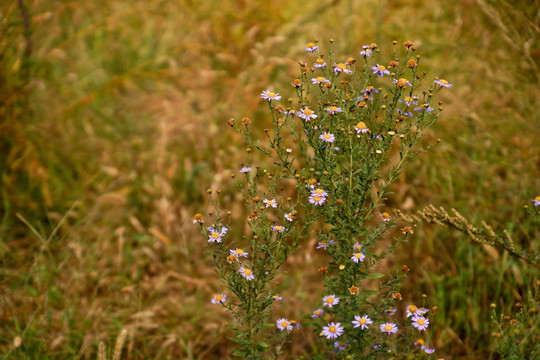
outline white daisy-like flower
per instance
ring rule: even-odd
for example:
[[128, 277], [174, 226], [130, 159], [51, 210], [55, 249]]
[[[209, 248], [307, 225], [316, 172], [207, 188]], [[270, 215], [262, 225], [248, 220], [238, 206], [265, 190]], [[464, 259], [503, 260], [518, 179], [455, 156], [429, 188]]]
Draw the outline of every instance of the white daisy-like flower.
[[333, 115], [334, 114], [341, 113], [343, 108], [335, 106], [330, 106], [325, 109], [329, 112], [329, 113]]
[[286, 228], [280, 225], [272, 225], [272, 231], [280, 233], [282, 233], [287, 230]]
[[247, 280], [250, 281], [254, 279], [254, 275], [252, 271], [250, 269], [244, 268], [242, 265], [239, 270], [240, 274]]
[[369, 45], [363, 45], [363, 50], [359, 53], [365, 57], [369, 57], [372, 56], [373, 53]]
[[331, 143], [335, 141], [335, 135], [331, 133], [323, 132], [319, 137], [322, 141]]
[[317, 58], [313, 66], [316, 68], [321, 68], [326, 66], [327, 65], [325, 61], [321, 58]]
[[284, 216], [289, 222], [293, 222], [295, 219], [294, 215], [291, 213], [288, 213], [284, 214]]
[[353, 245], [353, 249], [358, 251], [359, 253], [363, 248], [363, 246], [358, 242], [357, 242]]
[[321, 205], [326, 201], [326, 197], [318, 195], [311, 195], [309, 198], [309, 202], [315, 205]]
[[234, 250], [231, 249], [230, 252], [231, 255], [235, 255], [237, 258], [242, 257], [243, 257], [247, 258], [249, 254], [242, 249], [238, 248]]
[[343, 72], [347, 74], [351, 74], [352, 72], [352, 71], [348, 69], [344, 63], [337, 63], [339, 64], [334, 63], [333, 68], [333, 72], [336, 74]]
[[311, 79], [312, 84], [323, 84], [330, 83], [330, 81], [324, 77], [320, 76], [322, 77], [316, 77]]
[[307, 121], [317, 118], [317, 115], [309, 108], [304, 108], [306, 109], [301, 109], [300, 112], [297, 113], [297, 116]]
[[286, 331], [284, 330], [290, 331], [294, 328], [293, 327], [288, 319], [282, 318], [276, 321], [277, 328], [282, 331]]
[[369, 130], [364, 122], [360, 121], [360, 123], [359, 121], [355, 127], [356, 132], [359, 133], [367, 133], [371, 130]]
[[412, 86], [412, 85], [409, 80], [404, 78], [399, 78], [401, 79], [395, 79], [393, 80], [394, 84], [395, 84], [399, 87], [405, 87], [405, 85]]
[[353, 257], [352, 255], [351, 260], [355, 262], [356, 263], [362, 262], [365, 258], [365, 256], [364, 254], [359, 252], [360, 253], [353, 253]]
[[317, 196], [315, 195], [321, 196], [325, 198], [328, 196], [328, 193], [324, 190], [320, 188], [319, 188], [312, 190], [311, 193], [312, 196]]
[[311, 318], [316, 318], [320, 316], [324, 313], [324, 310], [322, 309], [318, 309], [316, 310], [315, 310], [311, 316]]
[[421, 348], [426, 354], [431, 354], [435, 352], [435, 349], [422, 345]]
[[266, 90], [261, 93], [261, 98], [262, 98], [269, 101], [269, 102], [273, 100], [279, 101], [281, 98], [281, 96], [277, 93], [272, 92], [268, 90]]
[[263, 202], [265, 204], [266, 208], [272, 207], [273, 208], [277, 208], [277, 203], [275, 199], [264, 199]]
[[339, 303], [340, 299], [341, 298], [337, 298], [334, 294], [330, 295], [327, 295], [323, 297], [322, 302], [323, 303], [323, 307], [326, 306], [330, 308], [331, 308]]
[[379, 215], [383, 222], [388, 222], [392, 219], [391, 218], [388, 212], [384, 212], [380, 214]]
[[366, 315], [361, 316], [357, 315], [355, 315], [355, 320], [352, 321], [353, 326], [354, 324], [354, 328], [362, 327], [360, 328], [362, 329], [368, 329], [368, 325], [373, 324], [373, 321]]
[[238, 172], [243, 173], [248, 173], [252, 171], [253, 170], [249, 167], [242, 167], [240, 171]]
[[332, 322], [332, 323], [327, 324], [327, 326], [323, 327], [323, 329], [322, 334], [328, 339], [334, 339], [342, 335], [344, 330], [344, 329], [339, 322], [337, 323]]
[[434, 82], [442, 87], [450, 88], [454, 85], [449, 83], [448, 82], [448, 81], [444, 79], [436, 79], [438, 80], [434, 80]]
[[213, 227], [208, 227], [207, 229], [210, 233], [208, 238], [208, 242], [215, 242], [219, 243], [222, 241], [222, 237], [227, 233], [228, 229], [227, 227], [223, 227], [219, 230]]
[[308, 52], [312, 53], [318, 50], [318, 46], [313, 43], [308, 43], [308, 44], [305, 50]]
[[383, 77], [386, 73], [386, 75], [390, 75], [390, 71], [386, 69], [386, 67], [382, 65], [377, 64], [374, 66], [372, 66], [373, 73], [377, 75], [379, 77]]
[[428, 328], [429, 324], [429, 319], [425, 318], [422, 316], [413, 316], [412, 319], [412, 323], [413, 327], [414, 327], [420, 331], [424, 331]]
[[398, 331], [398, 327], [393, 323], [383, 323], [385, 324], [380, 324], [379, 328], [381, 332], [385, 332], [388, 334], [397, 333]]
[[211, 299], [211, 303], [216, 305], [221, 303], [223, 304], [227, 299], [227, 295], [225, 294], [215, 294], [213, 298]]
[[410, 305], [406, 308], [406, 312], [407, 318], [412, 316], [423, 315], [418, 311], [419, 309], [414, 305]]

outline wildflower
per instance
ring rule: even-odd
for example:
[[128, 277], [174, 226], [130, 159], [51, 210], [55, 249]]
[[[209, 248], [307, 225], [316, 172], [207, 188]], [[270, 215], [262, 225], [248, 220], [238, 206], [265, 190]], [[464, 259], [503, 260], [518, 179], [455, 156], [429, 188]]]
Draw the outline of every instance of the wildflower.
[[360, 251], [361, 251], [363, 247], [360, 243], [356, 242], [353, 246], [353, 249]]
[[328, 339], [334, 339], [342, 335], [344, 330], [340, 322], [336, 323], [332, 322], [323, 328], [322, 334]]
[[383, 222], [389, 222], [391, 219], [390, 215], [388, 214], [390, 213], [384, 212], [380, 214], [380, 218], [381, 218]]
[[438, 79], [434, 80], [434, 82], [442, 87], [450, 88], [454, 85], [453, 84], [449, 84], [447, 80], [443, 79]]
[[398, 308], [388, 308], [385, 312], [390, 315], [394, 315], [396, 313], [397, 309]]
[[312, 53], [318, 50], [318, 46], [317, 46], [313, 43], [308, 43], [308, 44], [305, 50], [308, 52]]
[[353, 58], [349, 58], [344, 62], [348, 65], [351, 65], [355, 63], [357, 61]]
[[406, 226], [401, 229], [403, 234], [405, 235], [414, 233], [411, 227], [407, 226]]
[[249, 254], [242, 249], [238, 248], [234, 250], [231, 249], [230, 252], [231, 255], [235, 255], [237, 257], [246, 257], [246, 259], [248, 255]]
[[322, 301], [323, 303], [323, 307], [326, 306], [330, 308], [334, 307], [333, 306], [338, 304], [340, 300], [340, 298], [337, 298], [333, 293], [332, 295], [328, 295], [324, 297], [323, 297]]
[[334, 114], [343, 112], [341, 107], [334, 106], [330, 106], [325, 109], [329, 112], [329, 113], [333, 115]]
[[240, 171], [238, 172], [243, 173], [248, 173], [252, 171], [252, 168], [248, 167], [242, 167]]
[[540, 205], [540, 196], [536, 196], [533, 200], [534, 206], [539, 207]]
[[243, 267], [242, 265], [239, 270], [240, 273], [245, 279], [250, 281], [254, 279], [254, 276], [251, 270]]
[[277, 233], [282, 233], [287, 230], [285, 229], [287, 228], [282, 227], [284, 226], [276, 225], [272, 225], [272, 231], [279, 232]]
[[208, 242], [216, 242], [220, 243], [222, 241], [222, 237], [227, 233], [228, 229], [227, 227], [222, 227], [221, 231], [219, 231], [213, 227], [208, 227], [207, 229], [210, 233], [208, 240]]
[[407, 67], [412, 69], [416, 67], [417, 66], [417, 62], [415, 60], [411, 59], [407, 61]]
[[347, 74], [351, 74], [352, 72], [351, 70], [347, 69], [346, 65], [343, 63], [335, 64], [334, 62], [333, 69], [334, 73], [337, 74], [343, 72]]
[[418, 314], [418, 315], [422, 316], [428, 313], [429, 311], [430, 310], [423, 307], [421, 308], [419, 308], [417, 312]]
[[311, 109], [307, 108], [303, 109], [301, 109], [299, 113], [297, 115], [301, 118], [308, 121], [312, 119], [318, 118], [317, 117], [317, 116]]
[[386, 75], [390, 75], [390, 71], [386, 69], [386, 67], [382, 65], [377, 64], [374, 66], [372, 66], [373, 73], [377, 75], [379, 77], [383, 77], [386, 73]]
[[193, 220], [193, 224], [200, 223], [198, 224], [202, 224], [204, 223], [203, 218], [204, 217], [200, 214], [198, 213], [194, 215]]
[[373, 98], [373, 94], [379, 92], [379, 90], [373, 86], [369, 85], [371, 86], [367, 86], [363, 91], [363, 99], [370, 100], [374, 99]]
[[326, 198], [322, 196], [318, 195], [311, 195], [309, 199], [309, 202], [315, 205], [322, 205], [326, 200]]
[[297, 78], [298, 79], [294, 79], [292, 83], [291, 82], [291, 86], [294, 88], [297, 88], [301, 86], [302, 84], [301, 80]]
[[294, 320], [292, 320], [290, 321], [292, 325], [298, 329], [301, 327], [301, 324]]
[[355, 320], [351, 321], [354, 326], [354, 328], [361, 327], [361, 329], [368, 329], [368, 325], [373, 323], [373, 321], [366, 315], [363, 316], [355, 315]]
[[265, 204], [266, 208], [272, 207], [273, 208], [277, 208], [277, 201], [276, 203], [275, 199], [264, 199], [263, 202]]
[[314, 189], [316, 190], [311, 191], [311, 195], [314, 196], [318, 195], [319, 196], [326, 198], [328, 195], [328, 193], [324, 190], [320, 188]]
[[369, 46], [370, 45], [363, 45], [363, 49], [360, 53], [360, 55], [363, 55], [364, 57], [368, 57], [372, 56], [372, 51]]
[[335, 141], [335, 135], [330, 133], [324, 132], [318, 137], [325, 142], [329, 142], [331, 143]]
[[345, 265], [344, 264], [340, 264], [338, 267], [339, 270], [344, 270], [345, 269]]
[[295, 218], [295, 216], [291, 213], [288, 213], [284, 214], [284, 216], [289, 222], [293, 222]]
[[413, 343], [415, 347], [416, 346], [423, 346], [424, 344], [424, 340], [422, 339], [418, 339]]
[[269, 102], [273, 100], [279, 101], [281, 98], [281, 96], [277, 93], [271, 92], [268, 90], [266, 90], [261, 93], [261, 98], [262, 98], [269, 101]]
[[393, 82], [399, 87], [405, 87], [405, 85], [412, 86], [412, 85], [409, 80], [408, 80], [404, 78], [400, 78], [399, 80], [395, 78]]
[[398, 332], [398, 330], [397, 326], [393, 323], [383, 323], [385, 324], [380, 324], [379, 328], [381, 332], [386, 332], [387, 334], [396, 333]]
[[412, 323], [413, 327], [414, 327], [420, 331], [424, 331], [428, 328], [429, 324], [429, 319], [427, 319], [422, 316], [413, 316], [412, 321]]
[[409, 305], [406, 310], [407, 318], [411, 316], [415, 317], [413, 316], [422, 315], [418, 312], [418, 308], [414, 305]]
[[316, 318], [320, 316], [324, 313], [324, 310], [322, 309], [318, 309], [316, 310], [315, 310], [311, 316], [311, 318]]
[[321, 68], [326, 66], [327, 65], [325, 61], [321, 58], [317, 58], [314, 64], [315, 69], [316, 68]]
[[434, 109], [428, 104], [423, 104], [418, 107], [415, 107], [414, 110], [417, 111], [426, 111], [427, 113], [431, 113]]
[[356, 263], [362, 262], [365, 258], [365, 255], [362, 253], [353, 253], [353, 257], [352, 255], [351, 260], [352, 260]]
[[281, 318], [276, 321], [277, 328], [282, 331], [287, 330], [287, 331], [291, 331], [293, 328], [290, 321], [284, 318]]
[[333, 240], [327, 241], [329, 242], [322, 240], [324, 241], [320, 241], [317, 246], [316, 249], [322, 249], [326, 250], [329, 245], [333, 245], [334, 243], [334, 241]]
[[358, 294], [359, 290], [359, 288], [353, 285], [354, 286], [352, 286], [348, 289], [351, 295], [355, 295]]
[[403, 100], [398, 100], [403, 103], [405, 103], [407, 106], [416, 105], [418, 102], [414, 100], [417, 100], [418, 98], [417, 94], [412, 97], [408, 97], [410, 96], [405, 97]]
[[216, 305], [220, 303], [224, 304], [223, 303], [227, 300], [227, 295], [225, 294], [215, 294], [213, 298], [211, 299], [211, 303]]
[[422, 345], [421, 349], [427, 354], [431, 354], [435, 352], [435, 349], [427, 347]]
[[357, 133], [367, 133], [371, 130], [369, 130], [364, 122], [360, 121], [360, 123], [359, 121], [355, 127], [356, 132], [357, 130]]
[[334, 347], [341, 351], [345, 350], [346, 346], [346, 343], [343, 341], [335, 341], [334, 343]]
[[271, 298], [275, 301], [281, 301], [282, 299], [282, 297], [278, 295], [273, 295]]

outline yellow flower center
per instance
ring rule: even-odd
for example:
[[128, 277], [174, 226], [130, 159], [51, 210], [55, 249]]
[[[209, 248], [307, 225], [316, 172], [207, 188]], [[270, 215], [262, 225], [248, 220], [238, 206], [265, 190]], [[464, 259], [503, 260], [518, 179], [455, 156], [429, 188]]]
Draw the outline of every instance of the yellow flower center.
[[320, 196], [314, 196], [314, 200], [317, 202], [321, 201], [322, 199], [322, 197]]
[[408, 83], [408, 80], [404, 78], [400, 78], [398, 81], [398, 86], [403, 87]]
[[374, 86], [368, 86], [367, 85], [366, 90], [373, 90], [374, 88]]
[[317, 316], [321, 314], [321, 311], [317, 310], [317, 312], [316, 310], [314, 314]]
[[236, 260], [237, 256], [236, 258], [236, 255], [232, 254], [228, 256], [228, 260], [231, 262]]
[[304, 115], [309, 116], [313, 113], [312, 112], [310, 109], [306, 109], [305, 111], [304, 109]]
[[359, 321], [360, 324], [366, 324], [367, 320], [365, 318], [361, 318]]
[[356, 246], [357, 251], [358, 250], [361, 250], [362, 249], [362, 245], [360, 244]]
[[329, 138], [330, 140], [332, 136], [330, 135], [332, 134], [327, 134], [329, 133], [325, 134], [324, 133], [324, 138], [328, 140]]
[[285, 328], [289, 325], [289, 323], [285, 321], [283, 321], [282, 323], [281, 321], [281, 326]]
[[423, 319], [418, 319], [417, 322], [419, 325], [424, 325], [424, 323], [425, 323]]
[[355, 257], [359, 259], [360, 257], [361, 259], [361, 253], [355, 253]]
[[448, 83], [449, 82], [443, 79], [441, 79], [439, 80], [441, 84], [447, 85]]
[[215, 296], [215, 300], [217, 301], [221, 301], [223, 298], [224, 297], [220, 294], [219, 294]]
[[283, 231], [283, 227], [281, 226], [277, 226], [274, 228], [278, 231]]
[[424, 345], [424, 340], [423, 339], [419, 339], [416, 341], [418, 345]]
[[334, 298], [330, 297], [329, 298], [328, 297], [326, 301], [328, 304], [332, 304], [334, 302]]
[[330, 326], [328, 330], [329, 332], [334, 333], [337, 331], [336, 327], [334, 326]]
[[326, 79], [323, 77], [316, 77], [316, 81], [318, 82], [322, 82]]
[[275, 97], [276, 95], [276, 93], [272, 92], [268, 92], [267, 95], [269, 97]]
[[324, 60], [320, 58], [316, 60], [316, 63], [319, 64], [324, 64]]
[[275, 203], [274, 202], [273, 200], [269, 200], [268, 202], [267, 200], [267, 204], [271, 206]]
[[218, 239], [220, 235], [219, 233], [215, 232], [214, 231], [211, 235], [213, 239]]
[[316, 189], [315, 192], [315, 193], [319, 195], [323, 195], [324, 194], [324, 190], [320, 189]]
[[412, 313], [414, 313], [418, 310], [416, 306], [412, 305], [410, 306], [409, 307], [409, 311]]
[[385, 331], [389, 331], [392, 330], [393, 327], [390, 325], [388, 324], [384, 326]]
[[363, 130], [361, 129], [366, 129], [366, 124], [363, 122], [359, 122], [356, 126], [357, 128]]
[[245, 252], [241, 249], [237, 249], [236, 252], [237, 255], [243, 255], [244, 253]]
[[384, 212], [380, 215], [384, 218], [382, 219], [388, 219], [390, 216], [387, 212]]
[[251, 270], [247, 269], [244, 269], [244, 273], [246, 276], [250, 276], [252, 274]]
[[306, 47], [311, 48], [315, 46], [315, 44], [311, 42], [306, 45], [308, 46]]
[[337, 112], [337, 107], [335, 106], [330, 106], [329, 108], [330, 110], [335, 112], [336, 110]]
[[338, 68], [342, 70], [345, 69], [346, 69], [346, 65], [343, 63], [339, 63], [337, 66]]
[[540, 196], [536, 196], [535, 199], [536, 201], [540, 201]]
[[381, 65], [379, 65], [378, 68], [379, 69], [382, 71], [385, 71], [386, 70], [385, 66]]

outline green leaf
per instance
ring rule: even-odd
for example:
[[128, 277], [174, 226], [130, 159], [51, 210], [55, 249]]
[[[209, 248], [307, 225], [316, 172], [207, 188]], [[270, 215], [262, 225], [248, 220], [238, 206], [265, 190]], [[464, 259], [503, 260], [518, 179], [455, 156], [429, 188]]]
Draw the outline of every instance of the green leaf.
[[263, 341], [255, 341], [254, 344], [260, 347], [265, 349], [269, 348], [269, 345]]
[[364, 278], [369, 279], [376, 279], [381, 278], [385, 275], [382, 273], [373, 273], [369, 274]]

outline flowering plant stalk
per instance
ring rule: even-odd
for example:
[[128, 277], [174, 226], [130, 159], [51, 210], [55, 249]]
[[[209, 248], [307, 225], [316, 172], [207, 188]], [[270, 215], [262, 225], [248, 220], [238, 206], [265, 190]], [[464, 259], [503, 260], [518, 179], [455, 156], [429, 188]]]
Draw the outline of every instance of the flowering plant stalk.
[[[313, 58], [313, 67], [300, 60], [300, 74], [291, 84], [297, 97], [282, 104], [280, 94], [270, 90], [263, 91], [261, 97], [267, 102], [272, 118], [273, 129], [265, 129], [266, 143], [254, 140], [247, 117], [239, 124], [231, 119], [228, 124], [242, 133], [248, 145], [248, 151], [255, 148], [272, 158], [276, 167], [272, 172], [258, 169], [253, 176], [249, 167], [240, 170], [246, 173], [245, 183], [239, 183], [239, 188], [245, 195], [249, 215], [251, 264], [255, 277], [250, 279], [243, 265], [238, 269], [224, 260], [229, 251], [234, 255], [230, 243], [210, 244], [209, 251], [218, 272], [240, 303], [222, 303], [234, 316], [239, 325], [234, 328], [240, 348], [237, 354], [254, 358], [260, 354], [253, 348], [271, 348], [253, 340], [262, 330], [259, 326], [266, 320], [274, 294], [268, 287], [288, 255], [297, 248], [299, 240], [307, 235], [310, 225], [317, 220], [320, 228], [314, 229], [319, 241], [317, 248], [328, 253], [330, 260], [327, 266], [320, 270], [325, 276], [324, 285], [325, 291], [320, 308], [309, 317], [311, 324], [321, 336], [321, 355], [329, 348], [340, 358], [367, 359], [392, 356], [398, 358], [404, 354], [414, 352], [429, 354], [435, 351], [422, 340], [412, 341], [428, 328], [430, 321], [427, 309], [408, 302], [401, 321], [396, 312], [402, 297], [398, 290], [408, 270], [406, 266], [387, 275], [375, 271], [401, 241], [406, 241], [414, 229], [403, 227], [399, 236], [395, 236], [396, 220], [386, 211], [380, 211], [392, 185], [398, 178], [404, 167], [414, 156], [432, 146], [418, 146], [422, 135], [435, 122], [442, 107], [434, 105], [434, 95], [444, 87], [452, 87], [446, 80], [436, 78], [428, 87], [422, 84], [426, 74], [418, 71], [420, 56], [415, 56], [414, 44], [406, 42], [400, 55], [395, 41], [392, 60], [386, 65], [376, 60], [379, 50], [376, 44], [364, 45], [359, 61], [350, 57], [342, 62], [334, 58], [331, 41], [328, 56], [319, 51], [318, 45], [311, 43], [306, 48]], [[294, 202], [276, 191], [285, 179], [294, 179], [296, 183], [296, 197]], [[208, 228], [210, 243], [223, 232], [224, 227], [217, 204], [216, 225]], [[271, 339], [292, 327], [288, 319], [280, 318], [276, 324], [278, 330]], [[266, 189], [261, 196], [261, 184]]]

